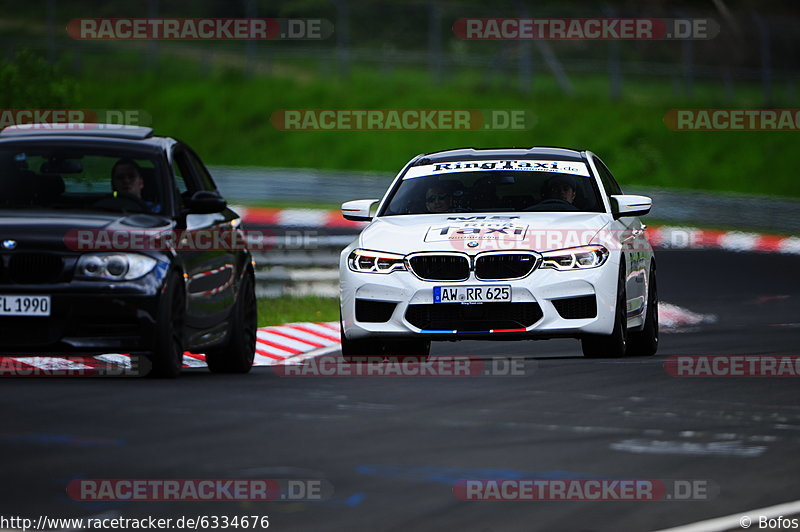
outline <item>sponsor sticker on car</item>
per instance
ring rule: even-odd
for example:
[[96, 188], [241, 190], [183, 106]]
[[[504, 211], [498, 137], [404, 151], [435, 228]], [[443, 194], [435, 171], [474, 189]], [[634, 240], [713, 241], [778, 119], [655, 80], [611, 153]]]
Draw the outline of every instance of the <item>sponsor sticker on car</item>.
[[448, 223], [431, 226], [427, 229], [424, 239], [425, 242], [443, 242], [461, 240], [506, 240], [511, 241], [515, 240], [524, 241], [530, 225], [516, 222], [509, 219], [487, 220], [483, 217], [471, 217], [474, 219], [462, 218], [450, 218]]
[[586, 177], [590, 177], [589, 171], [585, 163], [574, 161], [528, 160], [483, 160], [481, 161], [458, 161], [419, 166], [410, 168], [402, 179], [404, 180], [440, 174], [467, 172], [496, 171], [526, 171], [560, 173]]

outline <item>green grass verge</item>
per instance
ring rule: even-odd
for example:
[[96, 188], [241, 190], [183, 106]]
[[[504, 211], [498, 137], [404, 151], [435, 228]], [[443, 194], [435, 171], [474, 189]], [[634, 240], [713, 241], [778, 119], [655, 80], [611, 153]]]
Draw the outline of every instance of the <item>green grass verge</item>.
[[308, 321], [316, 322], [325, 321], [339, 321], [339, 303], [337, 298], [330, 298], [309, 296], [307, 297], [283, 297], [258, 300], [258, 323], [259, 327], [295, 322]]
[[[546, 75], [538, 77], [532, 95], [517, 90], [514, 79], [457, 72], [441, 85], [431, 85], [425, 72], [399, 68], [387, 74], [356, 67], [348, 79], [325, 75], [312, 68], [276, 64], [271, 77], [246, 78], [231, 70], [210, 70], [205, 76], [184, 67], [171, 71], [166, 57], [159, 72], [144, 74], [139, 70], [109, 66], [101, 74], [88, 67], [80, 79], [78, 108], [143, 109], [152, 116], [157, 132], [185, 139], [209, 164], [248, 165], [395, 172], [411, 157], [419, 153], [466, 146], [487, 147], [549, 145], [588, 148], [602, 156], [624, 186], [651, 186], [727, 192], [758, 193], [800, 197], [800, 187], [792, 154], [797, 144], [797, 132], [674, 132], [663, 123], [664, 114], [672, 108], [756, 108], [762, 106], [758, 85], [737, 85], [733, 101], [725, 101], [722, 85], [697, 83], [692, 99], [673, 95], [670, 84], [625, 78], [622, 101], [611, 101], [605, 76], [573, 76], [576, 93], [564, 96]], [[509, 131], [279, 131], [269, 121], [273, 112], [283, 109], [522, 109], [536, 117], [532, 129]], [[775, 107], [797, 107], [789, 95], [777, 90]]]

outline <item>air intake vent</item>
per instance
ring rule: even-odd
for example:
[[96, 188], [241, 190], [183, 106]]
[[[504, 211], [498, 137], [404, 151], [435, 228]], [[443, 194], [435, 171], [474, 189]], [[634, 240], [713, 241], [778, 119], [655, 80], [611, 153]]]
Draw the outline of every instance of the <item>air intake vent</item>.
[[593, 318], [597, 316], [597, 309], [596, 298], [593, 294], [589, 296], [585, 296], [552, 300], [553, 305], [561, 316], [566, 319], [580, 319]]
[[479, 330], [528, 328], [542, 318], [542, 312], [540, 307], [536, 302], [513, 303], [486, 303], [479, 305], [464, 305], [459, 303], [421, 304], [409, 305], [406, 314], [407, 321], [418, 328], [425, 330], [452, 330], [475, 331]]

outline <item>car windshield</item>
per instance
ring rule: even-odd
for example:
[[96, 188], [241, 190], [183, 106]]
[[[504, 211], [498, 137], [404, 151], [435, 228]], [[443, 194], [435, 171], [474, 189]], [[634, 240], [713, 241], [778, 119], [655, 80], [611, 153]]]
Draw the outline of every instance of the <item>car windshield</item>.
[[72, 146], [17, 145], [0, 148], [0, 208], [29, 209], [61, 209], [130, 212], [161, 213], [163, 205], [163, 197], [156, 158], [139, 152]]
[[442, 212], [474, 213], [479, 212], [518, 212], [523, 211], [556, 212], [566, 211], [603, 212], [603, 205], [596, 187], [585, 163], [578, 161], [480, 161], [444, 163], [410, 168], [394, 191], [382, 215], [424, 214]]

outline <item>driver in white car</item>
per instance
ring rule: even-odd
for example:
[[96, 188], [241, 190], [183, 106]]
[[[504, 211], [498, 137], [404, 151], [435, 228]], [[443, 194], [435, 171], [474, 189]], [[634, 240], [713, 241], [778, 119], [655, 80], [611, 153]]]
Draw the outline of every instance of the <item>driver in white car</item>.
[[542, 188], [542, 200], [529, 210], [538, 211], [558, 210], [565, 211], [576, 211], [579, 209], [573, 205], [576, 197], [576, 183], [572, 178], [566, 175], [557, 175], [547, 180]]

